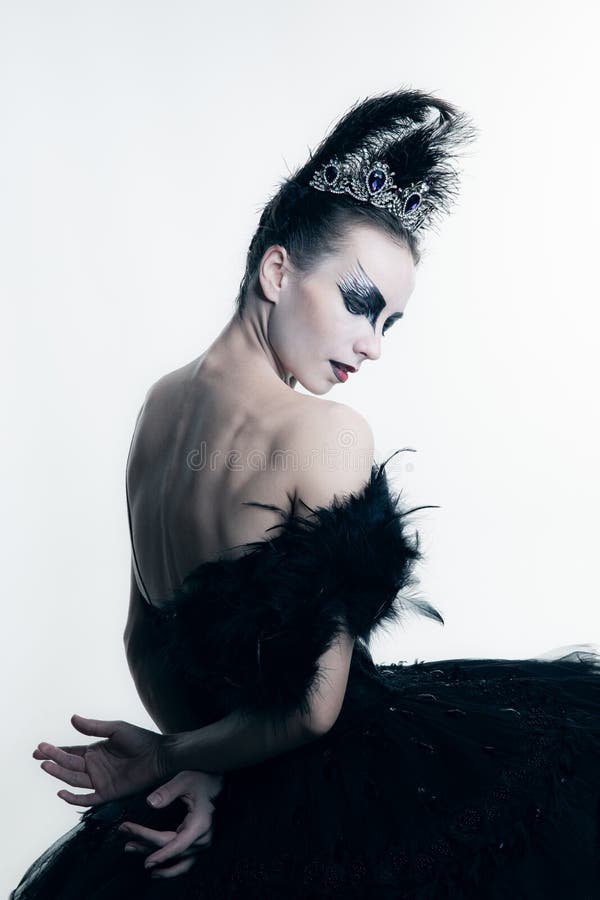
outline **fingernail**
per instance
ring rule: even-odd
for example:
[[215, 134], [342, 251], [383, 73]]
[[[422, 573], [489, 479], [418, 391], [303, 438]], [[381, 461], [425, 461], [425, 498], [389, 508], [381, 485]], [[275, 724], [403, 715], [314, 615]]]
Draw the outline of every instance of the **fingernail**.
[[157, 793], [150, 795], [148, 798], [148, 802], [152, 805], [156, 805], [160, 803], [161, 801], [161, 795], [158, 793]]
[[135, 850], [135, 847], [131, 844], [126, 844], [124, 848], [125, 853], [126, 852], [130, 852]]

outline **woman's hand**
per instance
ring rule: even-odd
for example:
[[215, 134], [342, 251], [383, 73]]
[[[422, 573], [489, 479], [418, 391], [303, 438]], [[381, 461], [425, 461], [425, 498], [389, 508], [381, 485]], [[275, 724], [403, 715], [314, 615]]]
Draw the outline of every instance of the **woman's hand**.
[[67, 790], [60, 790], [57, 795], [70, 804], [92, 806], [111, 800], [120, 799], [151, 788], [166, 777], [164, 765], [164, 735], [121, 721], [108, 721], [88, 719], [74, 714], [70, 720], [74, 727], [83, 734], [107, 738], [101, 741], [87, 745], [58, 747], [45, 742], [40, 743], [33, 753], [33, 758], [44, 760], [40, 768], [70, 785], [82, 788], [92, 788], [93, 792], [89, 794], [75, 794]]
[[[181, 772], [150, 795], [148, 801], [155, 808], [162, 808], [172, 803], [175, 799], [180, 798], [188, 808], [188, 812], [176, 831], [159, 831], [129, 822], [122, 823], [118, 829], [127, 837], [132, 836], [138, 840], [129, 840], [123, 849], [145, 854], [153, 850], [146, 858], [144, 866], [152, 871], [153, 877], [174, 877], [190, 870], [194, 864], [198, 854], [212, 843], [212, 815], [214, 808], [213, 801], [222, 789], [223, 778], [221, 774], [187, 770]], [[174, 861], [170, 866], [161, 865], [168, 861]]]

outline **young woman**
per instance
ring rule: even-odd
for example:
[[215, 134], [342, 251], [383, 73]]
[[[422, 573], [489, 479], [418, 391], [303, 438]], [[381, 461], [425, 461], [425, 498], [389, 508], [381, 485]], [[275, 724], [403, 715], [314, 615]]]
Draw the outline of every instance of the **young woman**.
[[126, 484], [132, 543], [131, 596], [124, 642], [131, 673], [157, 732], [122, 722], [72, 718], [78, 732], [101, 740], [67, 748], [42, 742], [33, 753], [45, 770], [69, 786], [58, 793], [66, 802], [87, 807], [78, 824], [35, 861], [11, 895], [13, 900], [147, 897], [260, 898], [414, 898], [597, 897], [600, 890], [600, 681], [597, 655], [573, 651], [555, 659], [446, 661], [381, 667], [372, 661], [367, 642], [376, 626], [397, 620], [409, 609], [444, 622], [438, 612], [412, 591], [419, 541], [409, 536], [409, 514], [389, 487], [384, 463], [375, 463], [372, 430], [361, 414], [323, 395], [381, 355], [383, 336], [402, 316], [414, 287], [421, 231], [449, 207], [458, 182], [452, 156], [476, 134], [467, 117], [449, 103], [419, 91], [405, 90], [365, 99], [350, 110], [310, 158], [266, 205], [249, 249], [235, 314], [211, 346], [196, 359], [151, 386], [137, 419], [127, 466]]

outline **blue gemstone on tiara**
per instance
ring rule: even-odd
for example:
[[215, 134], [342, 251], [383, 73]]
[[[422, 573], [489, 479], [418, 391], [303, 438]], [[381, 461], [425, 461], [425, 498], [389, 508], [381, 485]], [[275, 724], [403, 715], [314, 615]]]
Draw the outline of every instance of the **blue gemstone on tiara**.
[[394, 182], [394, 173], [379, 153], [372, 152], [370, 148], [361, 148], [355, 152], [347, 154], [343, 159], [332, 157], [315, 172], [309, 182], [310, 186], [322, 191], [327, 191], [337, 194], [348, 194], [358, 200], [367, 201], [380, 208], [384, 208], [395, 214], [409, 231], [413, 231], [421, 227], [434, 207], [426, 198], [431, 186], [427, 178], [403, 188]]
[[405, 204], [404, 209], [404, 213], [407, 214], [414, 211], [420, 205], [421, 201], [421, 196], [416, 193], [412, 193], [408, 198]]
[[367, 182], [369, 190], [372, 194], [380, 191], [386, 183], [386, 173], [381, 169], [377, 168], [370, 171], [368, 175]]
[[334, 182], [338, 174], [338, 170], [336, 166], [331, 164], [326, 167], [324, 173], [325, 180], [330, 184]]

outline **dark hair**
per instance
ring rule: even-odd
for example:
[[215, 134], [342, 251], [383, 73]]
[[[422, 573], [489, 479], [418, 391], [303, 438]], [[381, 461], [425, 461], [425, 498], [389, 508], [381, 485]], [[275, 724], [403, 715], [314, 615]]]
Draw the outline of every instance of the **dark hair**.
[[[379, 158], [385, 157], [394, 172], [396, 184], [401, 188], [428, 177], [435, 215], [447, 211], [457, 190], [457, 173], [448, 164], [454, 148], [473, 139], [476, 131], [465, 115], [448, 102], [416, 90], [402, 90], [365, 99], [350, 109], [310, 157], [306, 164], [281, 182], [278, 189], [265, 206], [247, 252], [245, 271], [236, 300], [237, 314], [242, 315], [248, 290], [256, 278], [261, 259], [270, 245], [279, 244], [286, 248], [292, 264], [300, 274], [307, 274], [324, 258], [338, 252], [344, 245], [349, 228], [354, 225], [370, 223], [410, 250], [415, 265], [419, 263], [421, 256], [419, 237], [388, 209], [342, 194], [318, 190], [308, 184], [317, 169], [336, 155], [340, 157], [362, 146], [378, 146]], [[426, 123], [427, 116], [432, 109], [440, 114], [434, 123]]]

